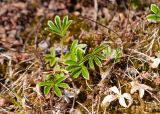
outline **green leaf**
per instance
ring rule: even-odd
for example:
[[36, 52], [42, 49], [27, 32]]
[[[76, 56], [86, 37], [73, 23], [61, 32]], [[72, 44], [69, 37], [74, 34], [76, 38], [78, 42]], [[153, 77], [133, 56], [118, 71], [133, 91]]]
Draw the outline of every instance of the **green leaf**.
[[78, 47], [82, 49], [88, 46], [85, 44], [79, 44]]
[[49, 25], [50, 29], [57, 29], [54, 23], [50, 20], [48, 22], [48, 27]]
[[66, 83], [59, 83], [57, 86], [65, 89], [70, 88], [68, 84]]
[[81, 60], [83, 57], [83, 51], [82, 51], [79, 49], [77, 49], [77, 56], [78, 60]]
[[92, 57], [103, 50], [103, 49], [108, 48], [104, 45], [101, 45], [97, 47], [91, 52], [93, 53], [87, 54], [80, 62], [79, 60], [79, 64], [81, 64], [88, 60], [88, 59]]
[[54, 48], [51, 48], [50, 50], [50, 54], [46, 54], [45, 53], [44, 58], [47, 63], [48, 61], [51, 67], [54, 66], [55, 62], [56, 64], [56, 60], [57, 58], [56, 57]]
[[95, 56], [102, 60], [106, 59], [105, 58], [105, 56], [98, 54], [95, 55]]
[[70, 58], [71, 60], [76, 61], [77, 61], [77, 56], [73, 53], [71, 53]]
[[70, 49], [72, 52], [75, 51], [76, 48], [78, 44], [78, 40], [74, 40], [70, 48]]
[[48, 21], [49, 31], [53, 32], [58, 35], [62, 37], [64, 37], [65, 33], [66, 35], [67, 30], [71, 24], [72, 22], [72, 20], [68, 20], [68, 16], [66, 16], [63, 18], [63, 22], [61, 22], [61, 20], [59, 16], [55, 16], [55, 21], [54, 19], [55, 22], [54, 23], [50, 20]]
[[152, 21], [160, 21], [160, 16], [159, 16], [155, 14], [151, 14], [147, 16], [147, 20]]
[[54, 47], [50, 48], [50, 52], [52, 56], [56, 56], [54, 48], [52, 48]]
[[98, 53], [104, 49], [107, 48], [106, 45], [99, 45], [101, 46], [97, 46], [93, 51], [94, 54]]
[[66, 31], [68, 29], [72, 22], [72, 20], [69, 20], [67, 23], [67, 24], [64, 29], [63, 31]]
[[74, 79], [75, 78], [79, 77], [79, 76], [81, 73], [81, 67], [80, 69], [74, 70], [71, 75]]
[[109, 45], [104, 51], [105, 54], [107, 54], [105, 55], [109, 57], [111, 55], [112, 51], [111, 47]]
[[59, 30], [59, 31], [63, 31], [61, 29], [61, 21], [59, 16], [55, 16], [55, 23], [57, 27]]
[[62, 77], [58, 78], [55, 82], [55, 84], [59, 84], [60, 83], [66, 79], [65, 77]]
[[157, 15], [160, 15], [160, 10], [158, 6], [154, 4], [151, 4], [151, 11]]
[[50, 61], [50, 65], [51, 67], [55, 65], [56, 61], [57, 60], [53, 59]]
[[64, 57], [65, 60], [69, 59], [69, 58], [71, 54], [70, 52], [69, 52], [65, 54]]
[[89, 60], [89, 64], [90, 68], [94, 69], [94, 65], [93, 60], [91, 57]]
[[70, 72], [71, 72], [76, 69], [80, 68], [80, 66], [76, 65], [72, 65], [67, 67], [66, 66], [66, 70]]
[[51, 67], [56, 63], [56, 59], [53, 55], [47, 54], [45, 56], [44, 54], [45, 60], [47, 63], [48, 61]]
[[48, 62], [52, 59], [56, 59], [54, 58], [56, 57], [50, 54], [45, 54], [44, 57], [47, 62]]
[[96, 64], [100, 67], [102, 67], [102, 64], [100, 60], [96, 57], [95, 56], [94, 60]]
[[42, 87], [40, 86], [49, 86], [53, 84], [53, 81], [46, 81], [44, 82], [40, 82], [39, 81], [38, 86]]
[[57, 96], [60, 97], [62, 96], [62, 93], [60, 89], [55, 85], [54, 87], [54, 91]]
[[55, 25], [51, 20], [48, 21], [48, 25], [50, 28], [49, 29], [50, 31], [55, 33], [59, 35], [61, 35], [61, 32]]
[[67, 60], [66, 62], [65, 60], [65, 64], [70, 65], [76, 65], [77, 63], [75, 61], [71, 60]]
[[64, 30], [68, 22], [68, 16], [65, 16], [63, 19], [62, 29]]
[[54, 33], [62, 37], [61, 35], [61, 31], [60, 31], [57, 29], [50, 29], [49, 27], [49, 31]]
[[82, 75], [85, 79], [89, 80], [89, 73], [87, 67], [86, 68], [83, 64], [81, 67], [82, 67]]
[[44, 89], [44, 94], [47, 95], [48, 95], [48, 94], [50, 91], [52, 86], [45, 86]]

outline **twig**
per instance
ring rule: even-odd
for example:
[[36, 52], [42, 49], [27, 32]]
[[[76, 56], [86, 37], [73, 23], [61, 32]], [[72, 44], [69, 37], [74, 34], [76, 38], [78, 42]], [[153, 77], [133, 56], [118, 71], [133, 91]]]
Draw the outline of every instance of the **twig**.
[[82, 104], [80, 103], [81, 102], [75, 101], [89, 113], [87, 114], [91, 114], [89, 110]]
[[93, 22], [100, 26], [101, 26], [109, 30], [115, 34], [120, 38], [122, 38], [122, 36], [121, 36], [117, 33], [115, 33], [117, 32], [108, 27], [98, 22], [93, 20], [86, 17], [84, 17], [80, 16], [80, 18], [88, 20]]
[[140, 52], [133, 49], [127, 49], [130, 51], [134, 51], [132, 52], [137, 53], [145, 57], [150, 60], [152, 60], [154, 59], [149, 56], [145, 54]]
[[[94, 11], [95, 9], [94, 14], [94, 21], [97, 21], [97, 18], [98, 6], [97, 0], [94, 0]], [[95, 30], [96, 24], [95, 22], [93, 26], [94, 28]]]
[[100, 105], [100, 96], [98, 96], [98, 102], [96, 114], [98, 114]]
[[93, 90], [89, 85], [86, 79], [86, 84], [88, 88], [92, 91], [93, 91]]

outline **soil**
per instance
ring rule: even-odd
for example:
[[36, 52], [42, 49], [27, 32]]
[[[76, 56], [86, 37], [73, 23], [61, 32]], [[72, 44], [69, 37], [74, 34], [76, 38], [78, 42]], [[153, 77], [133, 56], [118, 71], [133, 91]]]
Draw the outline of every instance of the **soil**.
[[[152, 62], [147, 57], [153, 57], [160, 58], [160, 34], [159, 29], [160, 23], [147, 21], [146, 16], [151, 13], [150, 10], [150, 4], [154, 3], [160, 6], [159, 0], [80, 0], [0, 0], [0, 114], [69, 114], [121, 114], [160, 114], [160, 65], [156, 68], [152, 68]], [[52, 90], [48, 95], [43, 95], [43, 89], [36, 85], [45, 79], [47, 73], [48, 73], [54, 70], [46, 63], [43, 56], [48, 52], [51, 47], [54, 47], [58, 56], [60, 54], [59, 49], [61, 46], [59, 37], [53, 33], [48, 32], [46, 29], [48, 20], [54, 20], [55, 15], [59, 15], [62, 19], [67, 14], [73, 21], [66, 38], [64, 41], [65, 46], [64, 53], [66, 53], [73, 40], [77, 39], [81, 43], [87, 44], [87, 51], [89, 52], [102, 43], [111, 46], [113, 49], [118, 48], [122, 50], [123, 54], [118, 63], [114, 63], [109, 57], [103, 63], [103, 67], [101, 68], [96, 67], [94, 71], [90, 70], [90, 80], [86, 82], [82, 77], [71, 80], [67, 80], [74, 94], [74, 98], [70, 98], [67, 103], [64, 97], [57, 97]], [[122, 92], [130, 92], [132, 78], [136, 78], [142, 83], [154, 89], [153, 91], [145, 92], [143, 98], [138, 97], [140, 93], [136, 92], [131, 96], [135, 99], [129, 108], [124, 108], [119, 104], [118, 100], [111, 102], [109, 106], [104, 108], [100, 105], [105, 96], [110, 94], [109, 89], [111, 87], [121, 85]], [[102, 78], [101, 70], [105, 73]], [[65, 90], [61, 92], [65, 95]]]

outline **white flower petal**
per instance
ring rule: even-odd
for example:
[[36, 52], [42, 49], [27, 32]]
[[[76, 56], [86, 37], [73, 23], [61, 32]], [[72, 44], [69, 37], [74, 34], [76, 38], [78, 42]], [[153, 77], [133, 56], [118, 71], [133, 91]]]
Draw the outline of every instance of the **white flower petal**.
[[130, 94], [128, 93], [124, 93], [122, 96], [126, 99], [128, 100], [128, 108], [133, 102], [133, 100]]
[[129, 100], [133, 100], [130, 94], [128, 93], [124, 93], [122, 96], [127, 99]]
[[156, 58], [152, 59], [153, 62], [154, 63], [150, 64], [152, 68], [158, 68], [158, 67], [160, 63], [160, 58]]
[[145, 90], [149, 90], [152, 91], [153, 89], [147, 85], [143, 84], [141, 84], [137, 81], [133, 81], [131, 82], [130, 82], [132, 87], [130, 91], [131, 95], [132, 94], [138, 90], [139, 92], [140, 99], [141, 98], [143, 98]]
[[140, 98], [143, 98], [145, 90], [140, 88], [139, 90], [139, 94]]
[[111, 91], [119, 95], [121, 95], [121, 94], [117, 87], [115, 86], [114, 86], [110, 88]]
[[126, 104], [125, 100], [123, 96], [122, 95], [119, 99], [119, 101], [120, 105], [126, 108], [128, 107]]
[[104, 106], [108, 104], [106, 103], [110, 103], [116, 99], [118, 98], [114, 95], [108, 95], [105, 97], [104, 98], [102, 102], [102, 106]]

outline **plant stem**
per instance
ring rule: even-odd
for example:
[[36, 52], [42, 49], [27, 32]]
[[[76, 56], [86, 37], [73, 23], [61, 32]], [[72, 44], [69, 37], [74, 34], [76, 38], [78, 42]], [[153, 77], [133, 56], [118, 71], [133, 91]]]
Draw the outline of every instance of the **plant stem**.
[[63, 41], [64, 37], [62, 37], [60, 42], [61, 48], [61, 61], [63, 58], [63, 50], [64, 46], [63, 45]]

